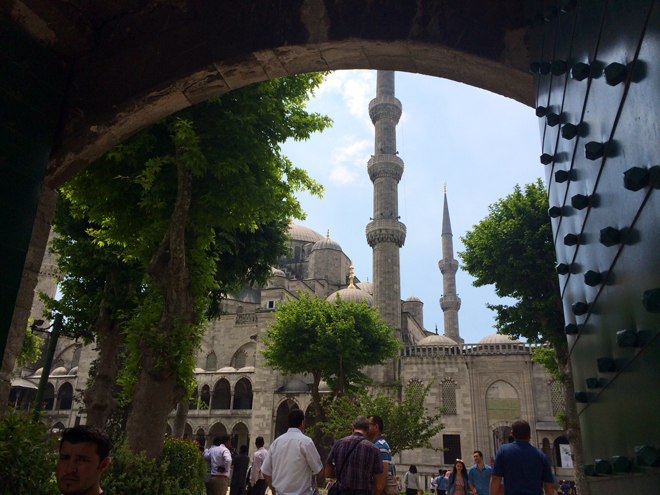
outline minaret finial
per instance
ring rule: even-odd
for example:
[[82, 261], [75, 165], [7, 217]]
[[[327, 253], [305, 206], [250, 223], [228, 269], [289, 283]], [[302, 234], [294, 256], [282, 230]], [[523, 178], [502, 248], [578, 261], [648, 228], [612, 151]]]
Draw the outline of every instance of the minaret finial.
[[444, 193], [445, 195], [447, 191], [446, 190], [446, 181], [444, 184]]
[[354, 268], [352, 262], [350, 266], [349, 279], [349, 284], [347, 288], [350, 289], [356, 289], [356, 288], [353, 282], [354, 278]]
[[329, 236], [329, 229], [327, 230], [326, 239], [330, 239]]

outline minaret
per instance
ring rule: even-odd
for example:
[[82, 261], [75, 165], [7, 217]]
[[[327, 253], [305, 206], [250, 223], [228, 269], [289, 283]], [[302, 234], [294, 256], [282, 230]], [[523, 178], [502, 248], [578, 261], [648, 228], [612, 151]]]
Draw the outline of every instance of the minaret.
[[374, 303], [389, 326], [395, 328], [393, 335], [401, 340], [401, 312], [399, 250], [404, 244], [406, 232], [405, 225], [399, 221], [397, 188], [403, 172], [403, 161], [397, 156], [396, 143], [396, 127], [402, 112], [401, 102], [394, 96], [394, 71], [379, 71], [377, 73], [377, 96], [369, 103], [369, 113], [375, 128], [375, 151], [368, 163], [368, 173], [374, 185], [373, 219], [366, 227], [367, 243], [373, 248], [373, 269]]
[[444, 313], [444, 335], [458, 343], [462, 343], [465, 341], [459, 336], [458, 311], [462, 302], [456, 293], [456, 284], [455, 277], [458, 267], [458, 261], [453, 258], [453, 246], [452, 233], [445, 184], [444, 193], [444, 200], [442, 230], [442, 253], [443, 259], [438, 262], [438, 265], [443, 277], [443, 295], [440, 299], [440, 306]]

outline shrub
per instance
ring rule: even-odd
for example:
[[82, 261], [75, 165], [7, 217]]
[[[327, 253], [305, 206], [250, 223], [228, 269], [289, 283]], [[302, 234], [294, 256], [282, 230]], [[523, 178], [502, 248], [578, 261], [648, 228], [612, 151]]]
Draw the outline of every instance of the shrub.
[[204, 492], [204, 479], [206, 472], [206, 465], [201, 456], [196, 443], [176, 438], [167, 438], [160, 460], [147, 460], [144, 453], [133, 454], [122, 441], [111, 452], [112, 460], [101, 481], [101, 487], [105, 492], [115, 495], [133, 495], [138, 494], [163, 495], [196, 495]]
[[[48, 427], [40, 422], [33, 422], [33, 412], [27, 412], [9, 408], [0, 424], [0, 495], [52, 495], [59, 494], [53, 474], [55, 470], [57, 459], [57, 445], [55, 439], [48, 434]], [[38, 419], [44, 417], [40, 415]]]

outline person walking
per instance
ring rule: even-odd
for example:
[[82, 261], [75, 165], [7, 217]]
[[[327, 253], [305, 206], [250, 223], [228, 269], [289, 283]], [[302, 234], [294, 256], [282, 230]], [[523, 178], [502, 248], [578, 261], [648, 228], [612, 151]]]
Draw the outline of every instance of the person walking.
[[406, 495], [417, 495], [419, 488], [419, 479], [417, 470], [416, 465], [410, 465], [409, 469], [404, 476], [404, 480], [403, 484], [405, 488]]
[[372, 495], [375, 478], [384, 471], [379, 449], [366, 438], [369, 430], [369, 422], [365, 416], [357, 416], [352, 423], [352, 434], [337, 441], [333, 446], [327, 457], [325, 468], [325, 478], [336, 478], [337, 489], [340, 494], [353, 495]]
[[518, 495], [534, 493], [549, 495], [554, 494], [554, 483], [550, 464], [545, 454], [539, 449], [530, 444], [531, 434], [531, 428], [528, 422], [524, 420], [517, 420], [512, 423], [511, 432], [515, 442], [502, 445], [497, 452], [490, 482], [490, 495], [497, 495], [501, 482], [501, 478], [505, 478], [504, 489], [504, 495]]
[[468, 475], [466, 467], [464, 463], [461, 459], [457, 459], [455, 463], [452, 471], [448, 478], [446, 491], [447, 495], [466, 495], [469, 489], [468, 484]]
[[239, 450], [239, 453], [232, 459], [232, 475], [230, 485], [230, 495], [244, 495], [244, 492], [246, 483], [247, 471], [249, 462], [248, 451], [248, 445], [242, 445]]
[[437, 492], [437, 495], [446, 495], [447, 480], [446, 476], [446, 470], [440, 469], [439, 474], [435, 479], [435, 483]]
[[468, 474], [469, 488], [473, 495], [489, 495], [490, 482], [490, 478], [492, 474], [492, 468], [484, 463], [483, 455], [482, 452], [477, 450], [473, 452], [473, 457], [475, 464], [468, 469]]
[[257, 447], [257, 451], [253, 455], [252, 464], [250, 470], [250, 485], [249, 489], [250, 495], [265, 495], [267, 484], [261, 471], [261, 468], [268, 452], [264, 447], [265, 443], [262, 436], [258, 436], [255, 441], [255, 446]]
[[[212, 466], [211, 457], [204, 455], [210, 449], [205, 449], [203, 453], [203, 457], [207, 465], [207, 473], [204, 481], [206, 489], [206, 495], [213, 495], [213, 493], [210, 481], [211, 479]], [[217, 447], [221, 444], [221, 440], [220, 436], [216, 436], [213, 440], [212, 446]]]
[[211, 489], [210, 495], [227, 495], [231, 473], [231, 468], [232, 460], [230, 451], [231, 439], [230, 435], [224, 434], [219, 437], [220, 445], [215, 446], [205, 451], [203, 455], [204, 460], [210, 460], [212, 466], [209, 485]]
[[323, 473], [324, 467], [318, 452], [311, 438], [303, 434], [305, 425], [303, 410], [295, 409], [289, 412], [288, 421], [289, 428], [287, 432], [273, 441], [261, 467], [262, 473], [273, 495], [312, 495], [311, 476]]
[[383, 419], [379, 416], [375, 415], [368, 416], [369, 430], [366, 437], [379, 449], [383, 466], [383, 472], [376, 476], [375, 482], [374, 495], [381, 495], [384, 493], [387, 483], [399, 483], [394, 480], [394, 465], [389, 445], [383, 435], [384, 427]]

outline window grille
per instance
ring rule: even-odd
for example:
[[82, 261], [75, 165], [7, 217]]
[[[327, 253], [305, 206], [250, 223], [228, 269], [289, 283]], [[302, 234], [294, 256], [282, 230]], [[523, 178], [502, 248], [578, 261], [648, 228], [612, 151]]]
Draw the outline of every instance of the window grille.
[[216, 356], [214, 352], [212, 352], [207, 356], [206, 361], [206, 371], [215, 371], [218, 369], [217, 366], [217, 360]]
[[446, 380], [442, 382], [442, 405], [446, 410], [445, 414], [457, 414], [456, 393], [456, 387], [454, 383], [450, 380]]
[[564, 412], [564, 394], [563, 385], [558, 381], [554, 380], [550, 385], [551, 389], [551, 397], [552, 409], [553, 415], [557, 416], [556, 415]]
[[239, 369], [243, 368], [246, 366], [247, 360], [247, 354], [243, 351], [241, 350], [236, 353], [234, 361], [234, 368]]
[[423, 386], [422, 382], [418, 379], [414, 379], [409, 382], [409, 385], [410, 393], [415, 394], [416, 394], [422, 391], [423, 387]]
[[453, 465], [457, 459], [462, 459], [461, 450], [460, 435], [443, 435], [443, 448], [445, 449], [444, 454], [444, 464]]

